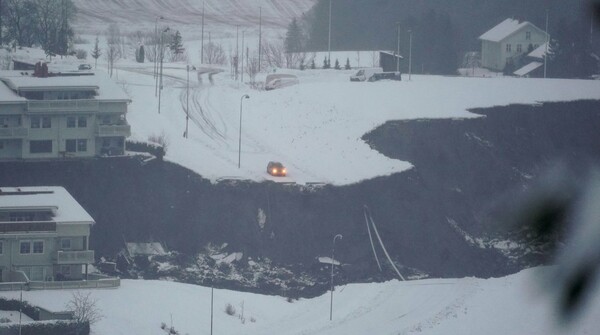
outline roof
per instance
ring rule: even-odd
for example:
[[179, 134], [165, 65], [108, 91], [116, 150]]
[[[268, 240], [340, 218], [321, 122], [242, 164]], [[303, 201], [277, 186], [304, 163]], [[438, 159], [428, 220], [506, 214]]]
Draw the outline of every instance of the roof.
[[87, 212], [69, 193], [65, 188], [61, 187], [0, 187], [0, 210], [13, 209], [45, 209], [52, 210], [55, 214], [54, 220], [57, 224], [80, 223], [86, 223], [93, 224], [94, 220]]
[[[120, 101], [130, 101], [130, 99], [120, 86], [118, 85], [107, 75], [101, 72], [93, 72], [92, 75], [80, 75], [58, 76], [42, 78], [32, 76], [31, 71], [0, 71], [0, 78], [11, 90], [18, 91], [62, 90], [69, 91], [97, 91], [98, 95], [94, 98], [97, 100]], [[8, 93], [5, 95], [0, 94], [0, 102], [4, 102], [4, 98], [10, 99]]]
[[165, 255], [166, 253], [164, 249], [161, 244], [157, 242], [145, 243], [137, 243], [127, 242], [126, 245], [128, 253], [132, 256], [141, 255]]
[[399, 55], [394, 51], [386, 51], [380, 50], [379, 53], [381, 54], [385, 54], [393, 57], [397, 57], [401, 59], [405, 58], [401, 55]]
[[0, 82], [0, 104], [3, 103], [12, 103], [17, 102], [17, 103], [21, 102], [22, 103], [26, 102], [25, 98], [21, 97], [8, 87], [7, 88], [6, 84], [1, 81]]
[[514, 75], [519, 76], [524, 76], [535, 70], [541, 66], [543, 65], [543, 63], [535, 61], [524, 66], [513, 73]]
[[527, 21], [521, 21], [509, 18], [505, 20], [485, 33], [478, 38], [484, 40], [495, 42], [499, 42], [528, 25], [535, 26]]
[[546, 47], [547, 43], [544, 43], [527, 55], [529, 57], [541, 59], [543, 59], [546, 53]]

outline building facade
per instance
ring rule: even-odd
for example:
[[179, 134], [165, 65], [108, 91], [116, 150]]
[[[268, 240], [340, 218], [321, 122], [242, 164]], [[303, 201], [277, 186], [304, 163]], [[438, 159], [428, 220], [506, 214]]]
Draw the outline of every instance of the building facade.
[[105, 75], [98, 73], [74, 73], [43, 76], [37, 76], [32, 71], [0, 71], [0, 159], [44, 159], [74, 157], [91, 157], [103, 155], [122, 155], [125, 151], [125, 139], [129, 136], [131, 131], [126, 119], [127, 110], [130, 99], [120, 87]]
[[1, 187], [0, 192], [0, 282], [36, 282], [73, 281], [87, 279], [88, 265], [94, 263], [94, 251], [89, 249], [90, 228], [95, 221], [63, 187], [27, 187], [11, 188]]
[[479, 37], [482, 44], [481, 57], [482, 67], [495, 71], [503, 71], [507, 63], [516, 61], [518, 57], [528, 54], [542, 45], [547, 42], [548, 36], [545, 32], [529, 22], [511, 19], [507, 19], [496, 26]]

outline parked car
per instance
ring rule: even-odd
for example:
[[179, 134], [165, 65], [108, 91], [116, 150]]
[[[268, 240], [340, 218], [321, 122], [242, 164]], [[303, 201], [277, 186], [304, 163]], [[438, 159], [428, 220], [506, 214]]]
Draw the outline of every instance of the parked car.
[[267, 76], [265, 83], [265, 89], [267, 91], [281, 88], [285, 87], [299, 84], [299, 80], [298, 80], [297, 76], [293, 75], [283, 74], [271, 74]]
[[91, 70], [92, 68], [93, 67], [89, 64], [80, 64], [78, 68], [80, 70]]
[[374, 74], [383, 72], [384, 71], [380, 68], [364, 68], [366, 69], [361, 69], [354, 75], [350, 77], [350, 81], [357, 82], [359, 82], [368, 81]]
[[279, 177], [283, 177], [287, 175], [287, 170], [283, 164], [279, 162], [276, 162], [272, 161], [268, 163], [267, 169], [267, 173], [268, 173], [273, 176]]
[[382, 72], [380, 73], [376, 73], [367, 81], [372, 82], [382, 80], [392, 80], [401, 81], [401, 73], [399, 72]]

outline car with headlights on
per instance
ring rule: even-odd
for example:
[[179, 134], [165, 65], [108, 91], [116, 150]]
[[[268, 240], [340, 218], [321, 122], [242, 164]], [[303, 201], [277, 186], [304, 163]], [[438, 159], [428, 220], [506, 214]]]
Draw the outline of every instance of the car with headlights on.
[[272, 161], [268, 163], [267, 169], [267, 173], [268, 173], [273, 176], [278, 177], [283, 177], [287, 175], [287, 170], [285, 166], [281, 163]]

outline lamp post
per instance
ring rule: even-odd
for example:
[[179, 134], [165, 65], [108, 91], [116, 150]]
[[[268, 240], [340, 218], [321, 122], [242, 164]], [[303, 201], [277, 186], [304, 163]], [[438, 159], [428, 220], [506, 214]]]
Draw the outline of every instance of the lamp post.
[[158, 114], [160, 114], [161, 106], [161, 94], [163, 87], [163, 69], [164, 51], [164, 47], [163, 43], [164, 37], [164, 33], [169, 31], [171, 29], [168, 27], [162, 31], [161, 34], [160, 55], [160, 67], [159, 76], [158, 81], [159, 79], [158, 96]]
[[396, 56], [397, 62], [396, 72], [400, 72], [399, 66], [400, 66], [400, 27], [400, 22], [397, 22], [397, 52]]
[[240, 119], [239, 136], [238, 163], [238, 170], [241, 166], [241, 141], [242, 121], [243, 100], [248, 98], [249, 100], [250, 96], [246, 94], [242, 96], [240, 100]]
[[186, 65], [187, 78], [186, 91], [186, 127], [185, 129], [184, 136], [187, 140], [188, 136], [189, 114], [189, 80], [190, 64]]
[[335, 262], [334, 258], [335, 242], [339, 237], [340, 241], [343, 237], [341, 234], [337, 234], [333, 239], [332, 248], [331, 270], [331, 290], [330, 311], [330, 321], [332, 320], [333, 302], [334, 281], [333, 283], [334, 276], [334, 262]]
[[409, 81], [411, 80], [412, 66], [412, 30], [407, 31], [409, 32]]
[[[153, 64], [154, 72], [153, 70], [155, 81], [155, 98], [158, 94], [158, 49], [156, 41], [155, 40], [154, 49], [154, 60]], [[155, 22], [155, 38], [159, 37], [158, 36], [158, 20], [162, 20], [165, 18], [162, 16], [157, 16]]]

